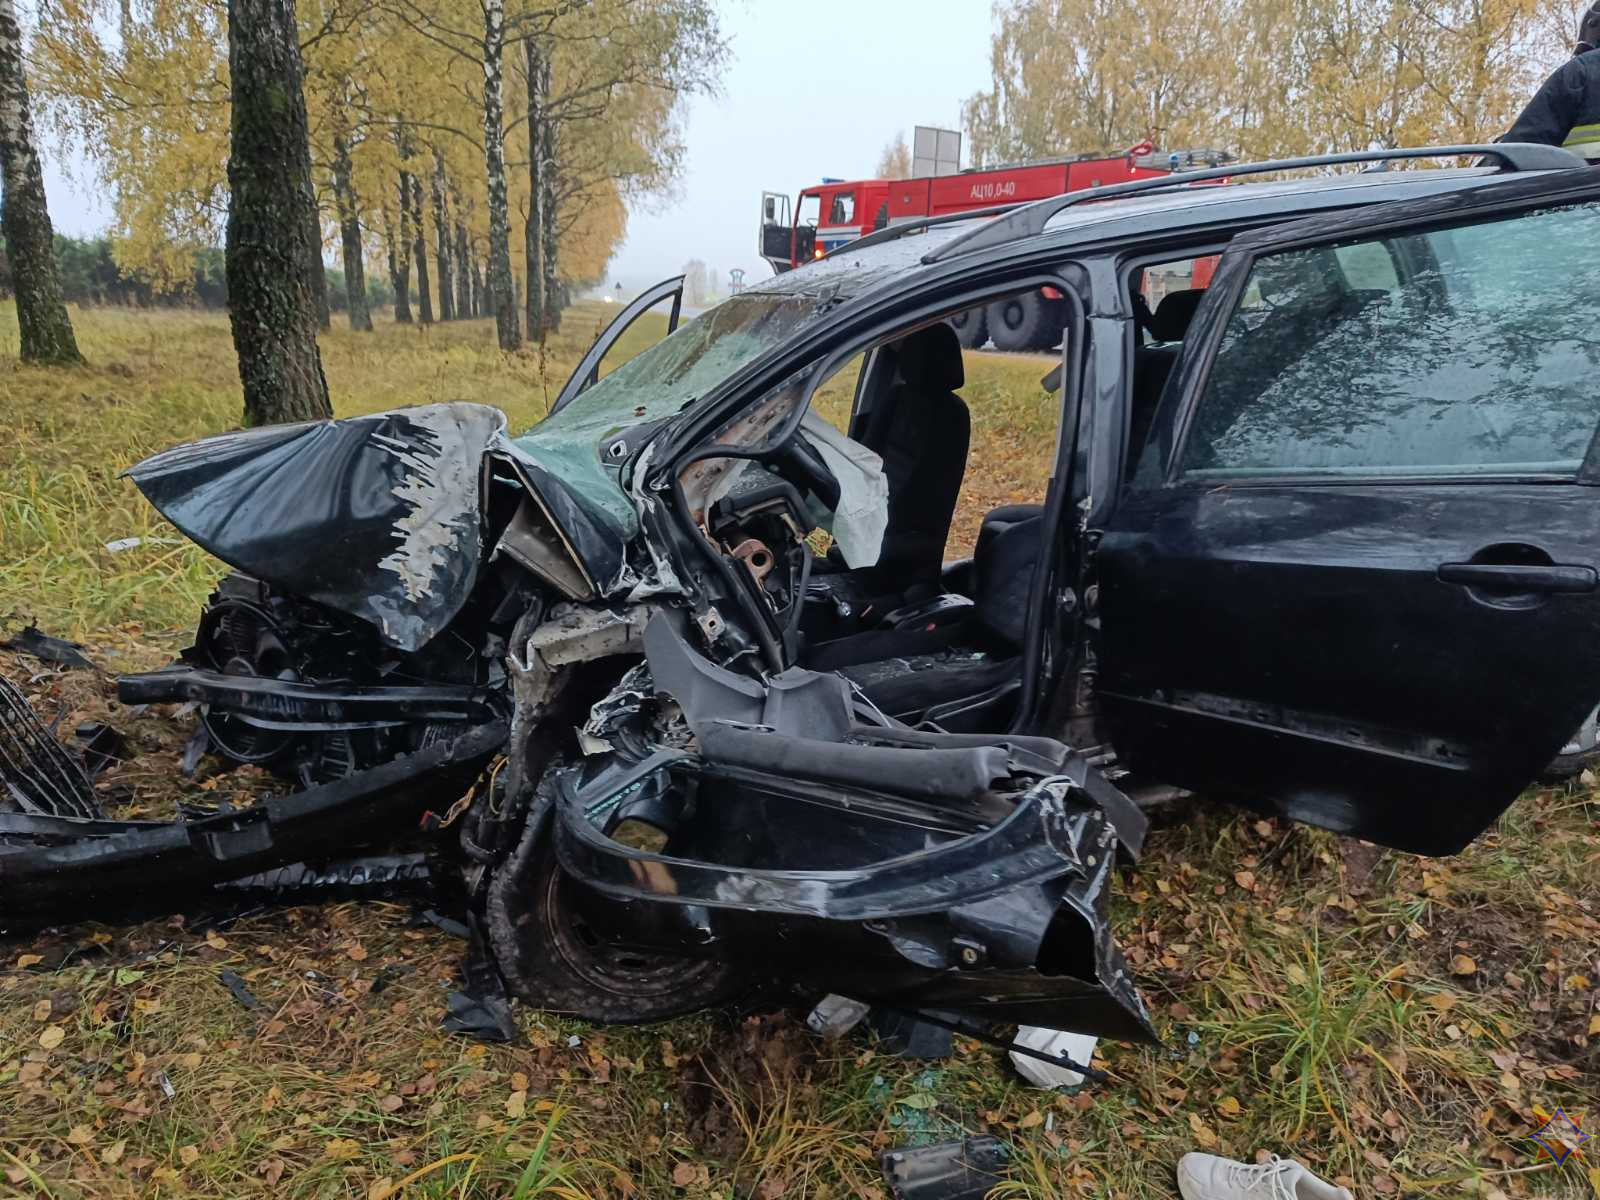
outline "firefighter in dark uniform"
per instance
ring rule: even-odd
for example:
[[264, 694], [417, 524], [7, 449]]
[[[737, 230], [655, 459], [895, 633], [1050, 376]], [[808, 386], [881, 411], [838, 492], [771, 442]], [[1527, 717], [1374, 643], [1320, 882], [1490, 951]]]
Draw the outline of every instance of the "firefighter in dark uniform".
[[1574, 57], [1550, 77], [1526, 108], [1504, 140], [1510, 142], [1527, 142], [1562, 146], [1600, 167], [1600, 0], [1596, 0], [1581, 19]]

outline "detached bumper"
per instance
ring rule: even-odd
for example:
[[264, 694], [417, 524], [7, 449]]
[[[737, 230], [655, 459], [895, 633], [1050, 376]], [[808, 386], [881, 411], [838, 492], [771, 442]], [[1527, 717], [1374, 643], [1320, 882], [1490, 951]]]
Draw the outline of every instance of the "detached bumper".
[[457, 799], [506, 740], [507, 724], [499, 721], [471, 728], [455, 738], [329, 784], [261, 802], [254, 808], [178, 822], [128, 822], [0, 813], [0, 933], [82, 919], [124, 918], [171, 911], [213, 886], [295, 862], [347, 855], [355, 849], [414, 826], [423, 811]]

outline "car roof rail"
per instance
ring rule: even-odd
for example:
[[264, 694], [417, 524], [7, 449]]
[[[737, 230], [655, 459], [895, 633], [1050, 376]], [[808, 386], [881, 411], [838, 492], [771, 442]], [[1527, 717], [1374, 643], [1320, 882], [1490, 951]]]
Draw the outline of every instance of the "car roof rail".
[[1497, 143], [1348, 152], [1233, 165], [1136, 180], [1076, 191], [1013, 207], [1000, 216], [930, 251], [921, 261], [930, 265], [954, 256], [1006, 244], [1043, 233], [1050, 219], [1076, 205], [1213, 181], [1229, 180], [1244, 176], [1341, 165], [1442, 157], [1484, 157], [1498, 160], [1506, 172], [1557, 170], [1586, 167], [1585, 161], [1559, 147], [1530, 143]]

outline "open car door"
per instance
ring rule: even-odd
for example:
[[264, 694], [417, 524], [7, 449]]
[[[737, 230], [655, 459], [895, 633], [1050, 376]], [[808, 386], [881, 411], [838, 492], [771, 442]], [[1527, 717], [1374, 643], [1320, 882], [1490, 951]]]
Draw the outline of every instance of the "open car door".
[[1425, 854], [1455, 853], [1488, 827], [1560, 748], [1600, 697], [1600, 303], [1588, 248], [1600, 243], [1600, 172], [1569, 170], [1446, 197], [1318, 218], [1240, 238], [1227, 253], [1158, 414], [1153, 439], [1106, 530], [1099, 550], [1102, 704], [1120, 752], [1141, 774], [1278, 810], [1291, 818]]
[[[619, 341], [642, 316], [659, 306], [670, 304], [667, 320], [667, 336], [676, 330], [681, 314], [684, 276], [680, 275], [663, 281], [646, 290], [624, 307], [600, 335], [580, 362], [558, 395], [551, 409], [551, 413], [560, 411], [578, 395], [599, 380], [602, 361], [616, 348]], [[621, 363], [613, 362], [613, 368]]]

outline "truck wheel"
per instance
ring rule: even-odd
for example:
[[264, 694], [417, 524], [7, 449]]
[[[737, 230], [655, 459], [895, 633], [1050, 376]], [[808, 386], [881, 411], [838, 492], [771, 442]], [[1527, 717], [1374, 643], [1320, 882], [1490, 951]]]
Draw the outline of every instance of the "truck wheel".
[[1060, 302], [1047, 299], [1036, 290], [990, 304], [986, 311], [988, 327], [996, 347], [1007, 352], [1047, 349], [1059, 344], [1063, 328]]
[[575, 885], [560, 869], [548, 823], [529, 821], [513, 854], [497, 869], [488, 893], [488, 931], [498, 965], [513, 993], [532, 1006], [605, 1024], [646, 1024], [723, 1003], [740, 991], [741, 981], [725, 963], [613, 947], [590, 928], [570, 898]]
[[948, 319], [948, 323], [955, 329], [960, 345], [967, 349], [976, 349], [982, 347], [989, 339], [988, 307], [977, 307], [958, 314]]

